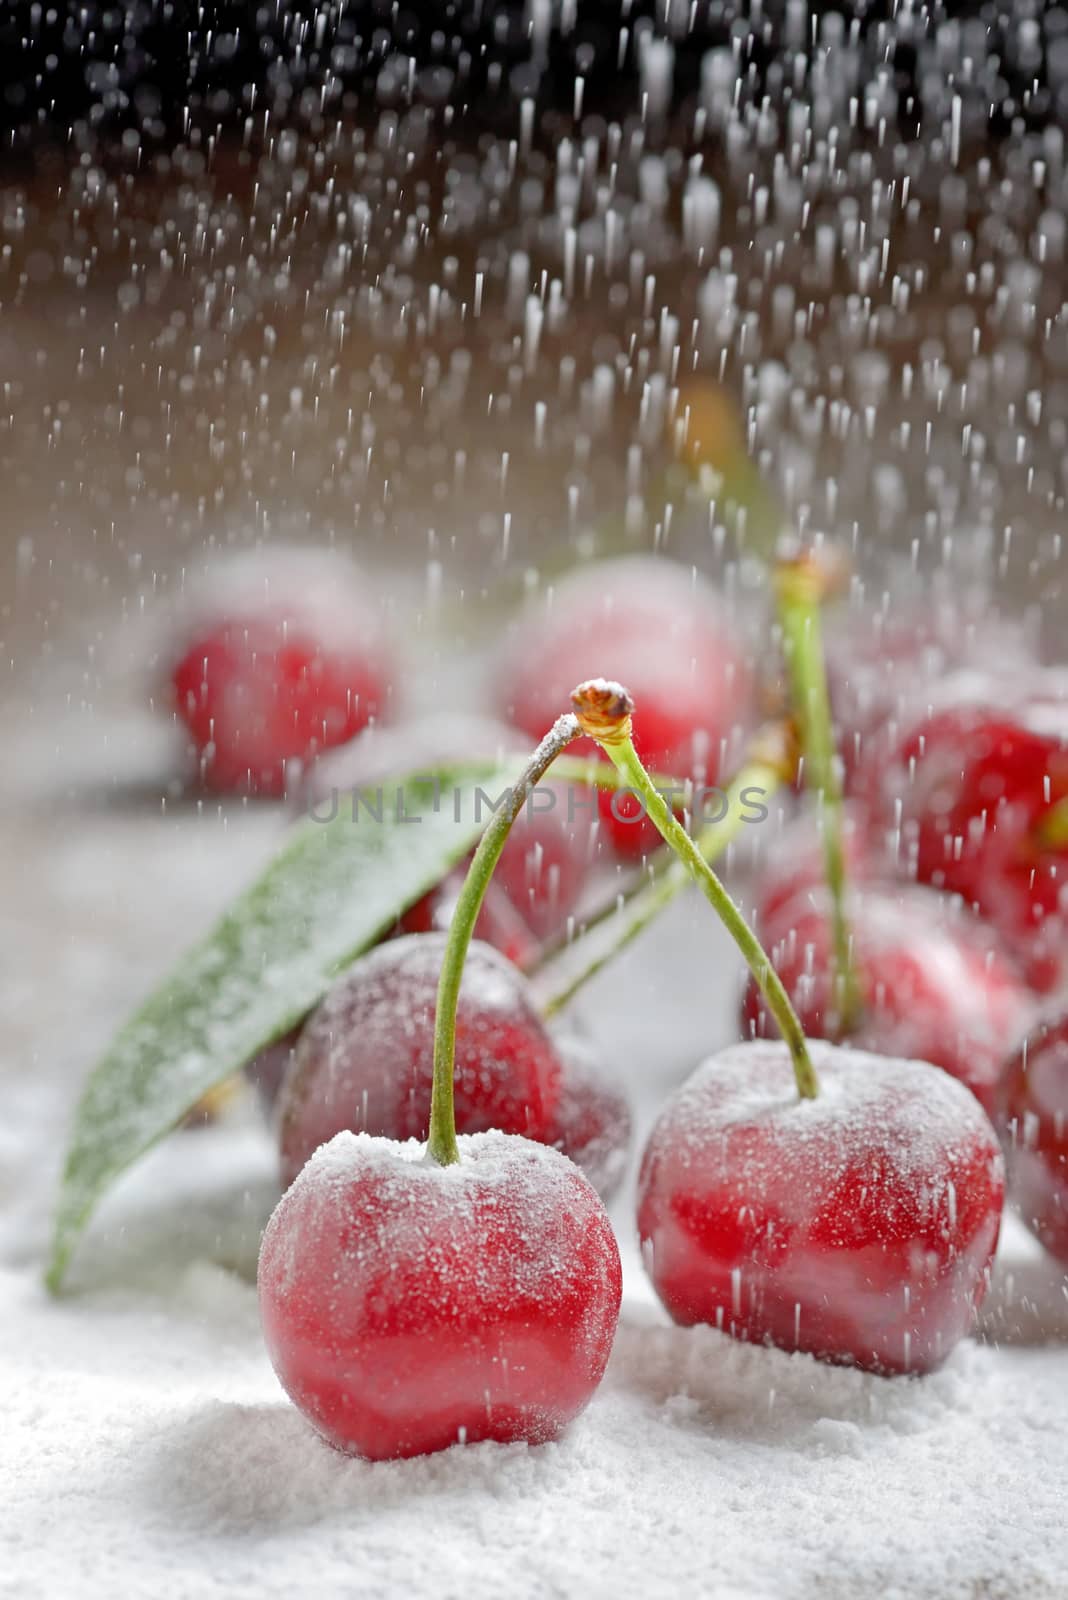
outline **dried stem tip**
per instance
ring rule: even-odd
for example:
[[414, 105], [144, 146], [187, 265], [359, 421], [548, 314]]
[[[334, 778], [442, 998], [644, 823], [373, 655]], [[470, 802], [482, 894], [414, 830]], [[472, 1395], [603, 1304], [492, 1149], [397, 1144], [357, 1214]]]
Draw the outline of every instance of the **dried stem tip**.
[[630, 740], [631, 733], [631, 718], [634, 706], [628, 691], [618, 683], [599, 678], [583, 682], [572, 692], [571, 700], [581, 731], [603, 746], [618, 745]]

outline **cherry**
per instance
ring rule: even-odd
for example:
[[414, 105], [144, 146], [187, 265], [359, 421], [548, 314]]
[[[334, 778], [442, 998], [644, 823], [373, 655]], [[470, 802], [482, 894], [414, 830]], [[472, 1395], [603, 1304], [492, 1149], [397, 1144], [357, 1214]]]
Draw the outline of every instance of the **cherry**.
[[[591, 812], [569, 798], [566, 786], [546, 780], [516, 820], [507, 838], [491, 884], [478, 935], [522, 963], [539, 941], [560, 930], [580, 897], [592, 859]], [[498, 759], [522, 749], [524, 742], [514, 729], [487, 717], [446, 715], [389, 727], [376, 727], [316, 764], [309, 777], [305, 798], [312, 808], [351, 806], [355, 792], [375, 789], [409, 775], [428, 774], [483, 758]], [[405, 932], [444, 928], [464, 870], [458, 869], [451, 882], [441, 886], [401, 921]], [[510, 901], [515, 914], [510, 917], [504, 900]]]
[[[353, 963], [338, 979], [305, 1024], [279, 1099], [280, 1162], [283, 1185], [291, 1183], [316, 1148], [341, 1130], [362, 1131], [399, 1141], [426, 1136], [431, 1102], [431, 1062], [438, 978], [446, 945], [445, 935], [410, 935], [383, 944]], [[519, 973], [496, 951], [477, 941], [469, 949], [456, 1020], [456, 1120], [465, 1134], [495, 1129], [550, 1144], [556, 1136], [554, 1120], [561, 1090], [561, 1063]]]
[[549, 1142], [570, 1158], [582, 1170], [605, 1202], [619, 1190], [626, 1170], [632, 1133], [631, 1109], [627, 1096], [607, 1071], [591, 1046], [582, 1038], [572, 1032], [557, 1031], [552, 1036], [563, 1066], [558, 1102], [551, 1122]]
[[210, 599], [193, 602], [170, 673], [173, 709], [188, 731], [203, 785], [213, 790], [277, 796], [285, 792], [295, 763], [305, 765], [324, 749], [350, 739], [387, 708], [392, 674], [375, 608], [358, 576], [342, 561], [323, 556], [262, 552], [213, 574]]
[[477, 1440], [544, 1442], [554, 1439], [587, 1404], [604, 1373], [622, 1299], [619, 1251], [601, 1202], [579, 1170], [558, 1152], [495, 1131], [458, 1139], [460, 1162], [443, 1168], [425, 1158], [423, 1147], [341, 1132], [316, 1154], [281, 1200], [263, 1237], [258, 1274], [261, 1313], [268, 1352], [285, 1390], [322, 1435], [337, 1448], [374, 1460], [418, 1455]]
[[[1022, 1036], [1033, 1009], [1028, 992], [989, 930], [927, 889], [866, 887], [849, 897], [849, 919], [863, 1008], [851, 1040], [866, 1050], [933, 1063], [964, 1083], [992, 1115], [1003, 1058]], [[830, 897], [822, 886], [803, 893], [775, 909], [762, 928], [773, 961], [809, 1037], [838, 1038], [834, 1009], [832, 925]], [[743, 1025], [749, 1037], [766, 1037], [776, 1032], [756, 986], [751, 980], [743, 1004]]]
[[1064, 896], [1068, 861], [1068, 836], [1055, 808], [1068, 798], [1068, 703], [1063, 676], [1034, 673], [1024, 685], [973, 675], [949, 681], [908, 719], [888, 759], [884, 751], [867, 766], [866, 781], [888, 821], [900, 823], [903, 855], [919, 880], [958, 894], [999, 930], [1007, 947], [1020, 960], [1032, 985], [1043, 992], [1055, 986], [1065, 969], [1066, 934]]
[[[445, 942], [421, 935], [374, 950], [308, 1023], [283, 1090], [287, 1098], [305, 1060], [325, 1075], [305, 1086], [331, 1100], [335, 1076], [360, 1089], [359, 1120], [411, 1120], [429, 1065], [431, 1093], [427, 1146], [340, 1132], [301, 1171], [269, 1222], [260, 1253], [259, 1290], [265, 1341], [277, 1374], [296, 1404], [332, 1444], [373, 1459], [404, 1457], [483, 1439], [540, 1443], [555, 1437], [589, 1400], [607, 1364], [620, 1305], [622, 1281], [618, 1248], [602, 1204], [580, 1171], [557, 1151], [496, 1131], [457, 1138], [453, 1102], [459, 1096], [476, 1118], [490, 1110], [545, 1118], [551, 1113], [559, 1062], [525, 1003], [518, 974], [497, 952], [470, 943], [482, 897], [523, 796], [578, 731], [574, 716], [560, 716], [526, 764], [516, 791], [488, 826], [473, 859]], [[426, 957], [435, 944], [442, 959], [432, 1007], [423, 998]], [[346, 1024], [331, 1062], [332, 1018]], [[349, 1063], [362, 1058], [365, 1082], [354, 1085]], [[311, 1097], [289, 1104], [316, 1112]], [[465, 984], [466, 956], [475, 957]]]
[[1007, 1065], [1002, 1083], [999, 1109], [1011, 1196], [1020, 1215], [1048, 1250], [1068, 1267], [1068, 1015], [1042, 1023]]
[[985, 1292], [999, 1230], [1004, 1183], [998, 1142], [984, 1112], [962, 1086], [926, 1063], [892, 1059], [818, 1041], [808, 1046], [821, 1083], [816, 1099], [798, 1099], [787, 1045], [770, 1041], [734, 1046], [702, 1065], [662, 1112], [645, 1150], [639, 1182], [638, 1226], [644, 1259], [660, 1299], [676, 1323], [709, 1323], [744, 1341], [770, 1344], [884, 1374], [921, 1373], [936, 1367], [968, 1331]]
[[[567, 576], [553, 591], [551, 607], [541, 607], [519, 624], [502, 672], [498, 699], [514, 725], [535, 736], [550, 722], [575, 682], [597, 670], [623, 676], [643, 706], [636, 744], [645, 762], [661, 772], [710, 787], [716, 783], [730, 739], [750, 714], [751, 678], [745, 659], [715, 590], [686, 570], [665, 560], [634, 557], [596, 564]], [[643, 806], [633, 795], [602, 792], [598, 801], [602, 818], [616, 848], [625, 855], [639, 855], [658, 842], [655, 827], [643, 817]]]
[[[609, 1075], [588, 1043], [573, 1033], [560, 1031], [553, 1034], [552, 1043], [560, 1062], [559, 1090], [553, 1111], [544, 1124], [544, 1142], [564, 1152], [584, 1173], [605, 1201], [617, 1192], [625, 1172], [632, 1131], [630, 1104], [624, 1092]], [[259, 1053], [245, 1069], [267, 1114], [273, 1114], [286, 1073], [294, 1060], [301, 1031], [299, 1027]], [[285, 1166], [287, 1177], [297, 1162]]]

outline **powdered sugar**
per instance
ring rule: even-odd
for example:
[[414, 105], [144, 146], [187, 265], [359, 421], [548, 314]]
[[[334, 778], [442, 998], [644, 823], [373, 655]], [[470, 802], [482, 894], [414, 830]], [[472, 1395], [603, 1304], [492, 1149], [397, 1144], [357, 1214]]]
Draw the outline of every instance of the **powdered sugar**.
[[[809, 1358], [741, 1346], [712, 1330], [673, 1328], [656, 1306], [633, 1242], [633, 1196], [628, 1188], [613, 1211], [625, 1258], [624, 1312], [606, 1382], [560, 1443], [539, 1447], [475, 1445], [429, 1459], [371, 1466], [328, 1449], [280, 1391], [263, 1346], [252, 1278], [260, 1229], [275, 1199], [272, 1142], [249, 1109], [221, 1128], [175, 1136], [139, 1166], [107, 1205], [76, 1267], [76, 1295], [54, 1304], [38, 1286], [39, 1259], [71, 1097], [115, 1022], [270, 851], [277, 820], [237, 806], [222, 814], [69, 814], [5, 824], [0, 850], [8, 895], [0, 909], [0, 995], [6, 1027], [0, 1189], [7, 1204], [0, 1239], [0, 1379], [5, 1397], [0, 1456], [0, 1588], [13, 1596], [78, 1594], [86, 1600], [258, 1594], [264, 1600], [438, 1594], [445, 1600], [547, 1600], [579, 1593], [590, 1600], [870, 1600], [1060, 1600], [1068, 1557], [1063, 1505], [1068, 1433], [1068, 1306], [1062, 1273], [1018, 1226], [1007, 1229], [984, 1317], [996, 1344], [964, 1343], [933, 1378], [896, 1382], [824, 1367]], [[732, 1035], [738, 971], [703, 902], [690, 898], [590, 990], [597, 1046], [637, 1100], [643, 1137], [673, 1074]]]
[[754, 1121], [774, 1140], [818, 1142], [828, 1186], [833, 1182], [835, 1162], [844, 1167], [875, 1147], [892, 1154], [898, 1172], [927, 1175], [955, 1151], [973, 1146], [977, 1136], [989, 1145], [992, 1158], [997, 1158], [993, 1130], [972, 1096], [959, 1082], [925, 1062], [898, 1060], [826, 1041], [809, 1040], [809, 1054], [821, 1084], [817, 1098], [804, 1100], [799, 1098], [786, 1044], [771, 1040], [732, 1045], [699, 1067], [669, 1108], [673, 1138], [681, 1142], [705, 1137], [698, 1110], [714, 1103], [717, 1126]]

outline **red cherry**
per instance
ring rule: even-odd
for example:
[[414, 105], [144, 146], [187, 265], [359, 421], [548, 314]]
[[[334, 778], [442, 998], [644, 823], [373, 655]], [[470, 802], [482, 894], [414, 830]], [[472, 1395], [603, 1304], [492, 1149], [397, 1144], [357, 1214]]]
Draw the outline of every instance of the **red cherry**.
[[[561, 929], [582, 892], [592, 858], [591, 811], [583, 809], [573, 796], [569, 805], [567, 786], [545, 781], [513, 825], [496, 868], [490, 890], [490, 902], [477, 934], [521, 963], [536, 943]], [[526, 749], [526, 742], [512, 729], [487, 717], [447, 715], [387, 728], [377, 727], [315, 765], [306, 788], [306, 803], [318, 809], [326, 805], [350, 808], [355, 792], [383, 787], [405, 775], [429, 774], [481, 758], [496, 759]], [[433, 892], [426, 905], [402, 918], [406, 932], [445, 927], [464, 872], [458, 870], [454, 881]], [[509, 918], [500, 897], [509, 899], [517, 915]]]
[[204, 786], [217, 791], [279, 795], [285, 792], [292, 763], [308, 764], [320, 751], [349, 740], [387, 707], [391, 674], [376, 613], [357, 577], [340, 561], [272, 555], [240, 563], [216, 576], [211, 597], [185, 627], [170, 679], [174, 710], [189, 732]]
[[568, 1156], [584, 1173], [605, 1202], [618, 1191], [626, 1171], [632, 1132], [631, 1108], [626, 1095], [585, 1040], [569, 1032], [557, 1032], [552, 1036], [563, 1066], [559, 1097], [552, 1121], [550, 1142]]
[[[353, 963], [338, 979], [303, 1027], [293, 1066], [283, 1083], [279, 1104], [280, 1161], [283, 1185], [290, 1184], [317, 1147], [342, 1130], [362, 1131], [395, 1139], [426, 1138], [430, 1112], [434, 1023], [438, 982], [445, 946], [444, 935], [410, 935], [385, 943]], [[496, 1129], [551, 1143], [561, 1075], [560, 1060], [517, 971], [499, 953], [478, 941], [468, 950], [456, 1021], [455, 1115], [458, 1129], [466, 1134]]]
[[891, 1059], [815, 1041], [809, 1047], [822, 1089], [816, 1100], [799, 1099], [786, 1045], [772, 1042], [735, 1046], [703, 1064], [670, 1102], [652, 1131], [640, 1171], [638, 1223], [643, 1256], [658, 1294], [675, 1322], [708, 1323], [737, 1337], [887, 1374], [924, 1372], [938, 1365], [968, 1331], [985, 1292], [999, 1229], [1004, 1182], [998, 1142], [984, 1112], [962, 1086], [926, 1063]]
[[[590, 1046], [571, 1032], [554, 1034], [552, 1040], [561, 1065], [558, 1099], [546, 1126], [545, 1142], [565, 1153], [585, 1174], [604, 1201], [612, 1197], [619, 1188], [625, 1173], [632, 1134], [631, 1110], [627, 1096], [607, 1072]], [[266, 1113], [273, 1114], [286, 1073], [292, 1064], [301, 1029], [296, 1028], [258, 1054], [245, 1069]]]
[[882, 755], [867, 773], [868, 786], [881, 802], [887, 820], [901, 825], [902, 853], [920, 881], [957, 893], [998, 929], [1010, 951], [1020, 959], [1033, 986], [1044, 992], [1055, 985], [1065, 970], [1066, 934], [1064, 898], [1068, 872], [1068, 846], [1043, 832], [1053, 806], [1068, 796], [1068, 702], [1063, 675], [1034, 675], [1025, 688], [971, 676], [946, 683], [935, 699], [909, 720], [889, 759]]
[[602, 1204], [580, 1171], [557, 1152], [516, 1137], [488, 1133], [459, 1139], [460, 1163], [442, 1167], [427, 1159], [422, 1146], [341, 1133], [315, 1156], [277, 1206], [263, 1238], [258, 1277], [261, 1313], [268, 1352], [282, 1385], [302, 1412], [332, 1445], [370, 1459], [408, 1457], [480, 1440], [541, 1442], [553, 1439], [588, 1404], [608, 1361], [622, 1294], [619, 1251]]
[[[499, 688], [499, 701], [512, 722], [532, 737], [540, 737], [559, 713], [576, 683], [601, 674], [624, 682], [641, 711], [634, 728], [635, 745], [645, 764], [660, 772], [713, 787], [724, 763], [725, 749], [751, 712], [751, 678], [745, 659], [715, 590], [689, 571], [668, 561], [634, 557], [596, 564], [567, 576], [552, 592], [551, 606], [539, 606], [518, 628]], [[635, 856], [659, 844], [659, 836], [635, 797], [602, 793], [599, 802], [602, 818], [618, 851]], [[582, 741], [574, 751], [596, 753], [592, 741]]]
[[1008, 1171], [1010, 1195], [1024, 1220], [1049, 1251], [1068, 1267], [1068, 1015], [1042, 1024], [1009, 1063], [1002, 1082], [1000, 1116]]
[[[929, 890], [866, 888], [852, 895], [848, 911], [857, 973], [864, 1002], [863, 1015], [850, 1040], [865, 1050], [934, 1063], [965, 1084], [992, 1115], [1003, 1059], [1023, 1035], [1032, 1015], [1032, 1002], [1013, 965], [1003, 956], [991, 931]], [[815, 1038], [837, 1037], [833, 1012], [833, 940], [830, 895], [820, 887], [780, 907], [763, 929], [774, 965], [793, 1002], [806, 1034]], [[765, 1037], [777, 1034], [755, 983], [751, 979], [743, 1003], [743, 1024], [748, 1037]]]

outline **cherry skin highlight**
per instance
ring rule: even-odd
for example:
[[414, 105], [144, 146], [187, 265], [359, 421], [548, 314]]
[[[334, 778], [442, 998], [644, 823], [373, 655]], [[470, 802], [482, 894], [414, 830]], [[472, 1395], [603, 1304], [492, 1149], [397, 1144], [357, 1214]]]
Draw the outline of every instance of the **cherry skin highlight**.
[[900, 821], [903, 853], [919, 880], [960, 895], [999, 931], [1007, 947], [1023, 965], [1029, 982], [1042, 993], [1053, 989], [1064, 974], [1068, 944], [1064, 899], [1068, 882], [1068, 838], [1062, 830], [1050, 832], [1053, 808], [1068, 797], [1068, 696], [1063, 673], [1034, 673], [1022, 683], [970, 676], [946, 682], [932, 701], [919, 707], [899, 737], [889, 759], [882, 752], [866, 772], [866, 782], [889, 823]]
[[267, 560], [263, 577], [249, 562], [235, 562], [236, 572], [220, 572], [217, 586], [186, 621], [171, 673], [170, 690], [174, 712], [187, 730], [202, 786], [219, 793], [285, 794], [295, 767], [303, 768], [325, 749], [349, 740], [387, 709], [392, 673], [377, 617], [361, 582], [344, 563], [281, 557]]
[[799, 1099], [787, 1047], [776, 1041], [734, 1046], [700, 1066], [662, 1113], [646, 1146], [639, 1183], [638, 1227], [645, 1264], [665, 1308], [680, 1325], [706, 1323], [744, 1341], [767, 1344], [884, 1374], [924, 1373], [938, 1366], [968, 1331], [986, 1290], [1003, 1208], [1004, 1169], [994, 1130], [973, 1096], [946, 1074], [925, 1063], [896, 1060], [813, 1040], [808, 1047], [822, 1087], [816, 1100]]
[[1068, 1015], [1041, 1024], [1007, 1065], [1001, 1089], [999, 1115], [1008, 1172], [1010, 1197], [1025, 1222], [1052, 1255], [1068, 1267]]
[[[990, 930], [931, 891], [915, 887], [881, 888], [870, 886], [849, 896], [848, 915], [863, 1012], [849, 1038], [861, 1049], [933, 1063], [964, 1083], [992, 1117], [1005, 1055], [1021, 1040], [1034, 1012], [1032, 997]], [[771, 959], [791, 998], [807, 1036], [841, 1039], [834, 1011], [834, 953], [830, 895], [820, 887], [779, 906], [763, 927]], [[743, 1030], [748, 1038], [776, 1037], [777, 1032], [754, 980], [749, 981], [743, 1003]]]
[[[410, 935], [380, 945], [344, 971], [304, 1025], [291, 1068], [283, 1083], [278, 1106], [281, 1177], [284, 1185], [291, 1183], [317, 1147], [344, 1129], [403, 1141], [427, 1136], [431, 1098], [434, 1020], [445, 935]], [[519, 973], [498, 952], [475, 940], [468, 950], [456, 1021], [455, 1115], [458, 1130], [467, 1134], [496, 1129], [551, 1144], [561, 1081], [561, 1062]]]
[[[539, 607], [519, 626], [502, 673], [498, 699], [510, 721], [532, 737], [539, 737], [567, 702], [572, 686], [597, 675], [625, 682], [640, 712], [634, 726], [635, 746], [644, 763], [654, 771], [712, 787], [723, 767], [725, 748], [751, 716], [751, 675], [716, 591], [683, 568], [662, 560], [632, 557], [597, 564], [568, 576], [554, 589], [551, 608]], [[659, 836], [636, 797], [603, 792], [598, 800], [602, 822], [619, 853], [633, 857], [658, 846]], [[574, 745], [575, 753], [596, 753], [596, 747], [586, 739]]]
[[459, 1138], [460, 1162], [442, 1168], [427, 1158], [422, 1147], [342, 1132], [320, 1150], [280, 1201], [263, 1236], [258, 1275], [261, 1318], [271, 1363], [291, 1399], [326, 1440], [339, 1449], [373, 1460], [409, 1457], [483, 1440], [538, 1444], [554, 1439], [589, 1402], [607, 1366], [622, 1296], [619, 1251], [603, 1206], [585, 1177], [560, 1153], [517, 1137], [494, 1132]]

